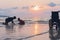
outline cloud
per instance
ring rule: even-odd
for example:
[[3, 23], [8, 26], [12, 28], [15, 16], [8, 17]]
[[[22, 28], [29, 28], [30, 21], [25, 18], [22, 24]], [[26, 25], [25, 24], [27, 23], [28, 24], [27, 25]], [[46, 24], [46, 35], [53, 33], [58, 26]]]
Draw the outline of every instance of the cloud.
[[59, 6], [60, 6], [60, 4], [56, 4]]
[[22, 9], [29, 9], [29, 6], [23, 6]]
[[13, 8], [9, 8], [12, 9], [18, 9], [18, 7], [11, 7]]
[[48, 6], [53, 7], [57, 6], [56, 5], [56, 4], [52, 2], [48, 4]]
[[11, 16], [12, 16], [13, 12], [19, 8], [17, 7], [12, 7], [10, 8], [0, 8], [0, 16], [3, 15], [8, 16], [6, 15]]
[[0, 11], [4, 11], [11, 10], [15, 10], [19, 8], [17, 7], [13, 7], [9, 8], [0, 8]]

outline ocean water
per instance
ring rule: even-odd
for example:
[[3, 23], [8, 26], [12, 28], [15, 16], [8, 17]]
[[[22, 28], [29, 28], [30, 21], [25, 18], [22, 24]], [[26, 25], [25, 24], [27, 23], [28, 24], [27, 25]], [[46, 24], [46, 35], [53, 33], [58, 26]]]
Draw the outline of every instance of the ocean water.
[[32, 23], [34, 24], [29, 24], [21, 25], [17, 24], [15, 25], [11, 24], [7, 25], [2, 25], [1, 23], [0, 30], [0, 40], [50, 40], [49, 35], [49, 28], [48, 24], [44, 24]]

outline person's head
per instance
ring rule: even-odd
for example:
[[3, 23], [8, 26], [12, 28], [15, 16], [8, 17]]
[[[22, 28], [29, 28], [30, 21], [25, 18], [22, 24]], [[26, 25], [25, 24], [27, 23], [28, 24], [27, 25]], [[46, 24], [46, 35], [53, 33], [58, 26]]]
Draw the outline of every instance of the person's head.
[[16, 16], [12, 17], [15, 19], [16, 19]]
[[20, 20], [20, 18], [17, 19]]

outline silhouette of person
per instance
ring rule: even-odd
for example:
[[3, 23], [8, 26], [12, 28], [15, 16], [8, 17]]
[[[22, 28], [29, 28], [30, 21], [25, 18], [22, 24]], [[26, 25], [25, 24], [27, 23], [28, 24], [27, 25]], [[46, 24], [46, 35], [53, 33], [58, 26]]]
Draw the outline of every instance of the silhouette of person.
[[59, 14], [58, 13], [60, 12], [56, 11], [52, 11], [51, 19], [49, 21], [49, 27], [52, 28], [53, 28], [54, 25], [56, 25], [56, 29], [59, 28], [60, 29], [59, 25], [60, 27], [60, 23], [59, 20], [60, 22], [59, 18]]
[[18, 19], [19, 23], [17, 24], [24, 25], [25, 23], [25, 22], [19, 18]]
[[16, 17], [16, 16], [12, 17], [9, 17], [5, 19], [5, 23], [7, 26], [9, 22], [15, 23], [12, 21], [17, 18]]
[[53, 10], [52, 15], [51, 17], [53, 22], [59, 22], [59, 14], [58, 13], [60, 12], [54, 11]]

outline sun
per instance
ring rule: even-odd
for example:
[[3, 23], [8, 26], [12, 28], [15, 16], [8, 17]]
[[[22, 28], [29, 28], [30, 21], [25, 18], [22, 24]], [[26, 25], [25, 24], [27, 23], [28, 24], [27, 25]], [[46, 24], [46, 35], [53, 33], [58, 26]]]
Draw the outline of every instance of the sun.
[[40, 9], [39, 6], [35, 5], [37, 6], [33, 6], [32, 9], [33, 10], [35, 10], [36, 11]]

